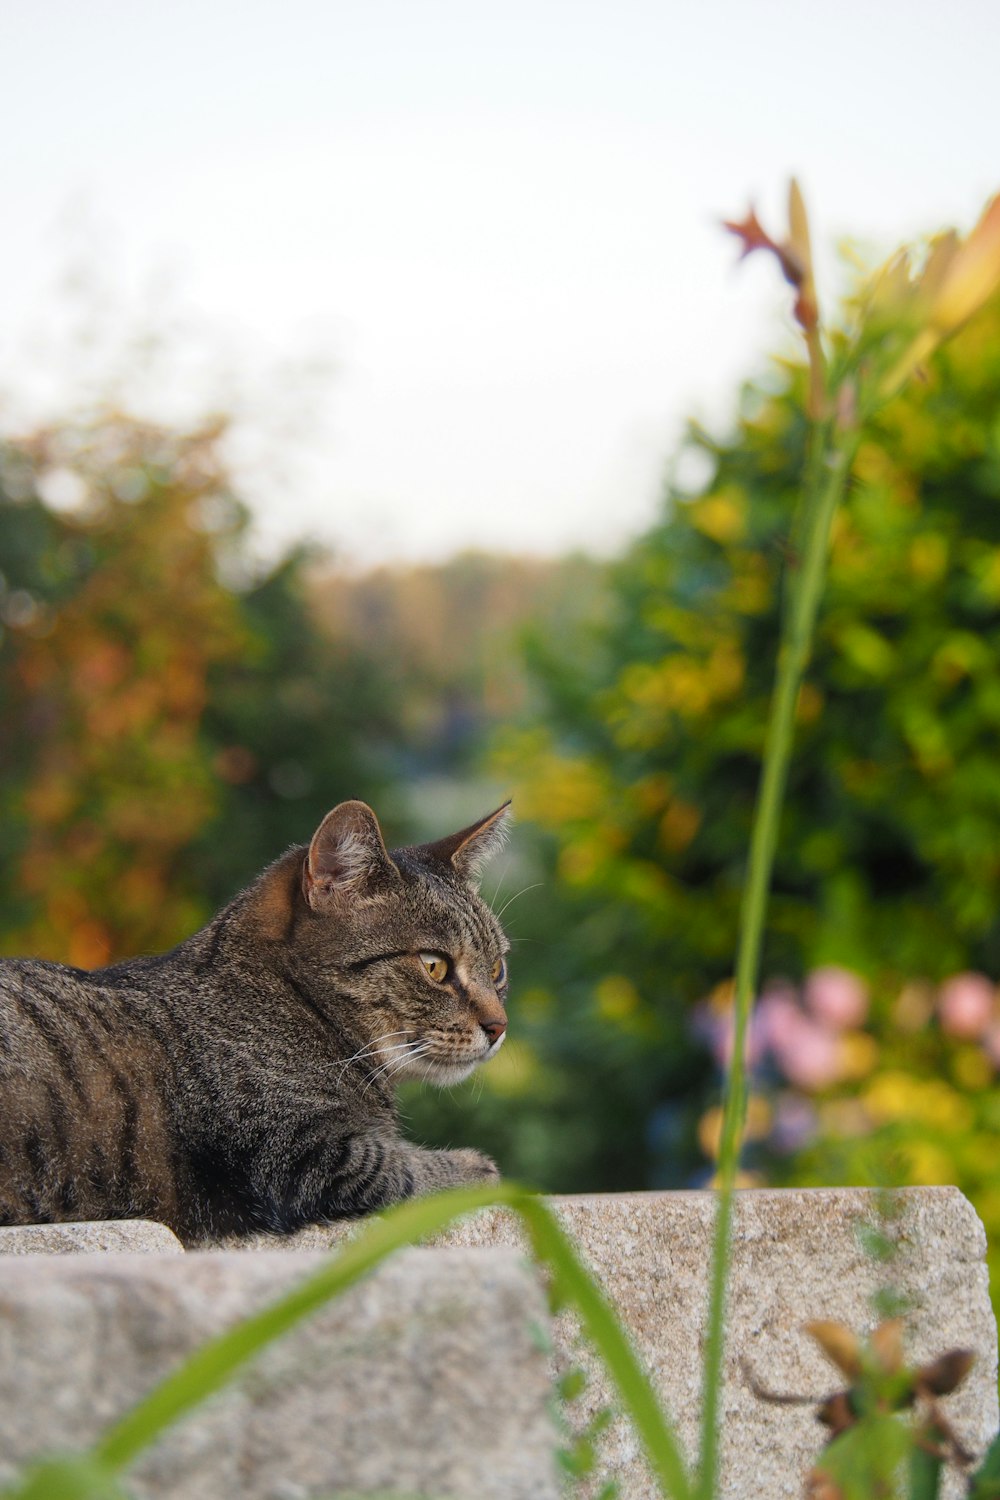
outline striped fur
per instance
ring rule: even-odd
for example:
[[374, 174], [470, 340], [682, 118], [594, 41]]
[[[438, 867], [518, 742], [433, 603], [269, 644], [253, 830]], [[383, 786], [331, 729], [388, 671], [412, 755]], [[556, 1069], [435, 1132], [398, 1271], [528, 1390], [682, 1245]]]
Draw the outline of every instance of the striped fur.
[[[409, 1144], [398, 1133], [393, 1084], [404, 1076], [453, 1083], [495, 1052], [503, 1040], [506, 941], [495, 917], [475, 891], [475, 871], [501, 839], [506, 809], [441, 842], [387, 853], [373, 812], [356, 801], [333, 809], [308, 846], [290, 850], [203, 929], [170, 953], [87, 972], [41, 961], [0, 962], [0, 1224], [143, 1216], [166, 1222], [188, 1242], [264, 1229], [288, 1231], [310, 1221], [362, 1214], [418, 1192], [496, 1176], [494, 1163], [474, 1150], [432, 1151]], [[448, 975], [436, 983], [420, 953], [445, 957]]]

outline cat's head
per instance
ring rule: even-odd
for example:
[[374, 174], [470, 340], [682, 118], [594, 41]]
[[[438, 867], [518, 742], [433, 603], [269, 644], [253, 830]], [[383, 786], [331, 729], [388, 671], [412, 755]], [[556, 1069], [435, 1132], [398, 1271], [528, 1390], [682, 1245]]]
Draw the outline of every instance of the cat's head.
[[387, 1080], [418, 1076], [443, 1085], [457, 1082], [500, 1049], [506, 1032], [507, 940], [493, 912], [479, 895], [478, 882], [483, 865], [505, 842], [509, 803], [458, 833], [432, 843], [387, 851], [375, 813], [363, 802], [349, 800], [330, 811], [315, 833], [302, 866], [302, 893], [308, 913], [297, 929], [336, 991], [363, 1021], [373, 1069], [381, 1067]]

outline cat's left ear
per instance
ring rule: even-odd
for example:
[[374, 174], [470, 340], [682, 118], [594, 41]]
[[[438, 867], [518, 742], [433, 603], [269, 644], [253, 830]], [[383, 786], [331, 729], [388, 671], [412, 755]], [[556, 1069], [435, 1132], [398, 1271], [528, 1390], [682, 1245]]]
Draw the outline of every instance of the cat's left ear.
[[509, 800], [498, 809], [467, 828], [425, 847], [425, 852], [438, 862], [452, 867], [468, 883], [477, 888], [482, 871], [489, 859], [503, 848], [507, 840], [511, 818]]
[[302, 874], [304, 896], [314, 910], [321, 911], [344, 894], [353, 896], [367, 889], [399, 880], [399, 872], [388, 854], [376, 816], [367, 804], [354, 799], [340, 804], [327, 815], [312, 838]]

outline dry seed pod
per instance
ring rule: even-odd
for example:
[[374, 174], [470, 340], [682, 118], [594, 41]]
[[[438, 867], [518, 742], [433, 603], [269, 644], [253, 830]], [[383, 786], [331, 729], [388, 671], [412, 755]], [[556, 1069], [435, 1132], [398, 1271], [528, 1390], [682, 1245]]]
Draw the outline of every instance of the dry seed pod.
[[951, 1393], [963, 1380], [975, 1362], [975, 1355], [971, 1350], [955, 1349], [947, 1352], [933, 1361], [919, 1368], [916, 1372], [917, 1384], [922, 1393], [928, 1393], [932, 1395], [946, 1395]]
[[860, 1374], [861, 1367], [859, 1339], [847, 1325], [829, 1320], [817, 1320], [804, 1324], [804, 1329], [820, 1346], [823, 1351], [843, 1374], [852, 1380]]
[[789, 191], [789, 219], [790, 233], [785, 256], [798, 270], [800, 276], [797, 282], [798, 296], [795, 306], [795, 316], [802, 327], [808, 330], [815, 329], [818, 323], [818, 310], [814, 278], [808, 218], [798, 181], [792, 178]]
[[894, 1373], [901, 1368], [903, 1360], [903, 1347], [902, 1342], [903, 1322], [899, 1317], [883, 1321], [872, 1333], [870, 1339], [870, 1347], [881, 1369], [888, 1373]]

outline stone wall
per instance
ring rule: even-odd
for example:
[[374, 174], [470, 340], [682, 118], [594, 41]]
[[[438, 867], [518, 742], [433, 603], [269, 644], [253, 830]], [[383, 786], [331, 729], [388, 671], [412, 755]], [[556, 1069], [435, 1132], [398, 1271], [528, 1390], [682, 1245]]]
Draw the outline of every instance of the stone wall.
[[[505, 1211], [487, 1210], [457, 1226], [428, 1249], [405, 1252], [269, 1352], [232, 1391], [178, 1427], [136, 1473], [137, 1496], [287, 1500], [347, 1493], [537, 1500], [557, 1495], [550, 1377], [574, 1363], [589, 1370], [588, 1390], [576, 1405], [581, 1420], [614, 1398], [569, 1313], [556, 1319], [545, 1355], [547, 1308], [535, 1271], [523, 1259], [517, 1222]], [[886, 1268], [865, 1255], [857, 1229], [877, 1219], [877, 1198], [860, 1190], [753, 1191], [737, 1194], [724, 1403], [723, 1496], [795, 1497], [824, 1436], [809, 1407], [771, 1404], [759, 1391], [824, 1398], [839, 1380], [801, 1328], [809, 1318], [834, 1318], [863, 1331], [874, 1323], [870, 1296], [887, 1279], [910, 1303], [908, 1352], [919, 1361], [960, 1345], [977, 1351], [975, 1370], [945, 1405], [959, 1437], [979, 1453], [997, 1429], [997, 1344], [984, 1260], [985, 1238], [974, 1211], [954, 1188], [906, 1190], [891, 1228], [898, 1252]], [[199, 1341], [276, 1295], [358, 1227], [317, 1226], [292, 1237], [186, 1253], [162, 1226], [127, 1224], [0, 1229], [0, 1250], [18, 1254], [0, 1269], [0, 1477], [40, 1450], [85, 1444]], [[551, 1199], [626, 1324], [675, 1419], [688, 1456], [694, 1454], [714, 1204], [708, 1193], [651, 1193]], [[618, 1479], [623, 1500], [644, 1500], [657, 1494], [628, 1423], [619, 1418], [602, 1440], [601, 1474]], [[94, 1252], [69, 1259], [59, 1253], [75, 1249]], [[955, 1475], [947, 1493], [962, 1493]]]

